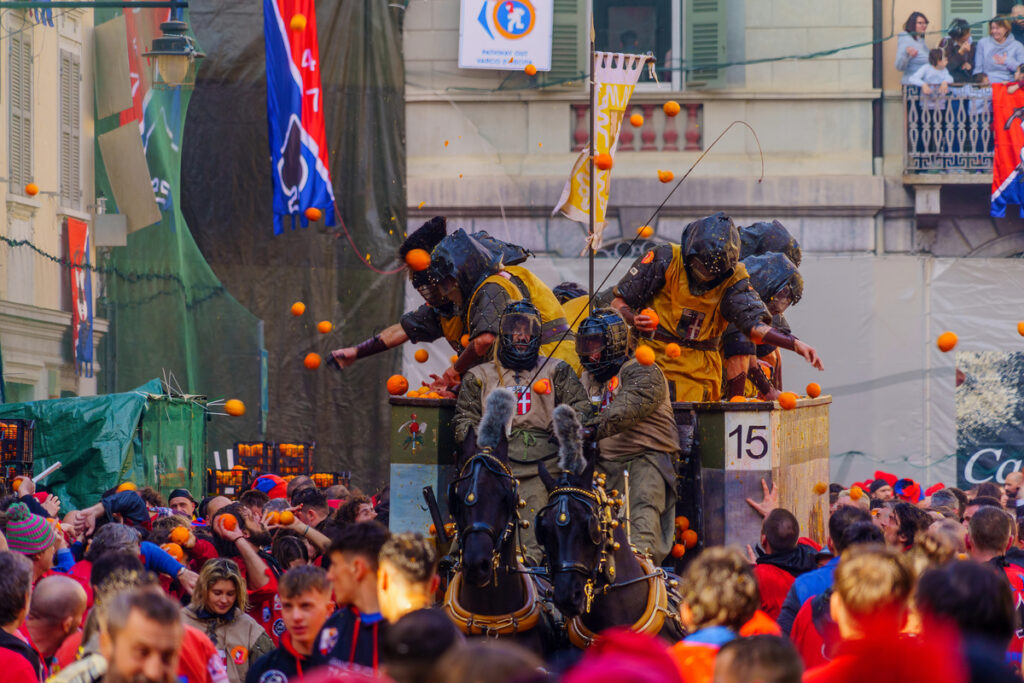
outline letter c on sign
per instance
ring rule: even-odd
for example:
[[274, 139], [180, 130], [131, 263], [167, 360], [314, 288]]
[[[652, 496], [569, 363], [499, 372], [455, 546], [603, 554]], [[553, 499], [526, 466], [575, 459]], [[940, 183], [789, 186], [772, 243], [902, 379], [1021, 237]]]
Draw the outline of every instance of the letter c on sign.
[[1020, 460], [1013, 460], [1009, 459], [1003, 462], [999, 467], [996, 473], [996, 482], [1001, 484], [1005, 483], [1007, 473], [1006, 468], [1009, 467], [1011, 472], [1015, 472], [1020, 471], [1022, 466], [1024, 463]]
[[969, 483], [978, 484], [992, 480], [992, 476], [982, 479], [975, 478], [973, 471], [974, 466], [982, 456], [989, 453], [994, 454], [996, 463], [1001, 459], [1002, 449], [986, 448], [975, 452], [968, 461], [964, 469], [964, 477]]

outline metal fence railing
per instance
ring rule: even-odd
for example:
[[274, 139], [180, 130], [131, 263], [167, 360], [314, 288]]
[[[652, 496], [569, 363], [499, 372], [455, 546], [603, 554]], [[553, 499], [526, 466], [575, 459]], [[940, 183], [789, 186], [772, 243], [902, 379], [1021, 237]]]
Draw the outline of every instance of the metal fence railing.
[[906, 142], [904, 168], [906, 174], [940, 173], [945, 174], [974, 174], [991, 173], [993, 164], [994, 138], [992, 130], [992, 97], [990, 88], [965, 85], [951, 88], [943, 95], [933, 86], [931, 94], [925, 94], [916, 86], [905, 86], [903, 96], [906, 127]]

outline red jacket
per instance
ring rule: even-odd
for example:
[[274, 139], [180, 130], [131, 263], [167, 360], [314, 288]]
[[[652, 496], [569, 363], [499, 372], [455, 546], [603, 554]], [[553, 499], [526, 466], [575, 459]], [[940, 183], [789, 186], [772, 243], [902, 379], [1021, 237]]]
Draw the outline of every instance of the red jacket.
[[777, 620], [781, 611], [782, 605], [796, 577], [789, 572], [777, 566], [766, 564], [756, 564], [753, 569], [759, 587], [761, 598], [761, 609], [770, 617]]
[[825, 665], [830, 661], [824, 654], [825, 642], [823, 635], [819, 632], [814, 624], [812, 606], [814, 598], [810, 598], [803, 603], [794, 621], [789, 637], [800, 656], [806, 670]]

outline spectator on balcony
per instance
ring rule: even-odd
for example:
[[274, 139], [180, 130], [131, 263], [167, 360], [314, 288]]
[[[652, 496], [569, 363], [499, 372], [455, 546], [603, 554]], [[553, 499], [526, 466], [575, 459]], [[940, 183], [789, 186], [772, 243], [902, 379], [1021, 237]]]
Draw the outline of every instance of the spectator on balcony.
[[1019, 42], [1024, 43], [1024, 5], [1020, 4], [1016, 4], [1010, 9], [1011, 27], [1011, 31], [1014, 38]]
[[905, 86], [909, 81], [910, 77], [922, 67], [928, 65], [928, 49], [924, 38], [929, 22], [923, 13], [915, 11], [911, 13], [904, 26], [905, 32], [900, 34], [898, 39], [895, 68], [904, 72], [902, 82]]
[[1011, 36], [1011, 22], [1007, 20], [994, 19], [989, 22], [989, 36], [978, 41], [975, 58], [974, 71], [986, 73], [991, 83], [1003, 83], [1012, 81], [1017, 67], [1024, 62], [1024, 46]]
[[944, 49], [936, 48], [930, 51], [928, 55], [929, 64], [921, 67], [910, 77], [908, 84], [920, 87], [922, 94], [922, 103], [925, 108], [931, 110], [944, 108], [946, 95], [950, 85], [954, 80], [947, 68], [948, 61]]
[[940, 44], [948, 62], [948, 70], [955, 83], [967, 83], [971, 81], [975, 59], [976, 45], [972, 39], [970, 25], [967, 21], [961, 18], [956, 18], [951, 22], [947, 35]]

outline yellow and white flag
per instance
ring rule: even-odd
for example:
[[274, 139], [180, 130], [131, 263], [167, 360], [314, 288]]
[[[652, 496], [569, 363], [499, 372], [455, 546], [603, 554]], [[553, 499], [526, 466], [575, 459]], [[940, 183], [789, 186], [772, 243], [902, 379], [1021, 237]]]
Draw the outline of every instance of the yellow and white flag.
[[[627, 109], [631, 95], [648, 59], [647, 55], [596, 52], [594, 101], [592, 105], [595, 113], [594, 150], [595, 155], [606, 153], [614, 157], [621, 125]], [[576, 160], [558, 203], [551, 215], [559, 213], [572, 220], [585, 223], [589, 222], [590, 199], [589, 142]], [[595, 183], [597, 190], [595, 205], [595, 230], [593, 249], [601, 246], [609, 195], [611, 169], [602, 170], [595, 167]]]

